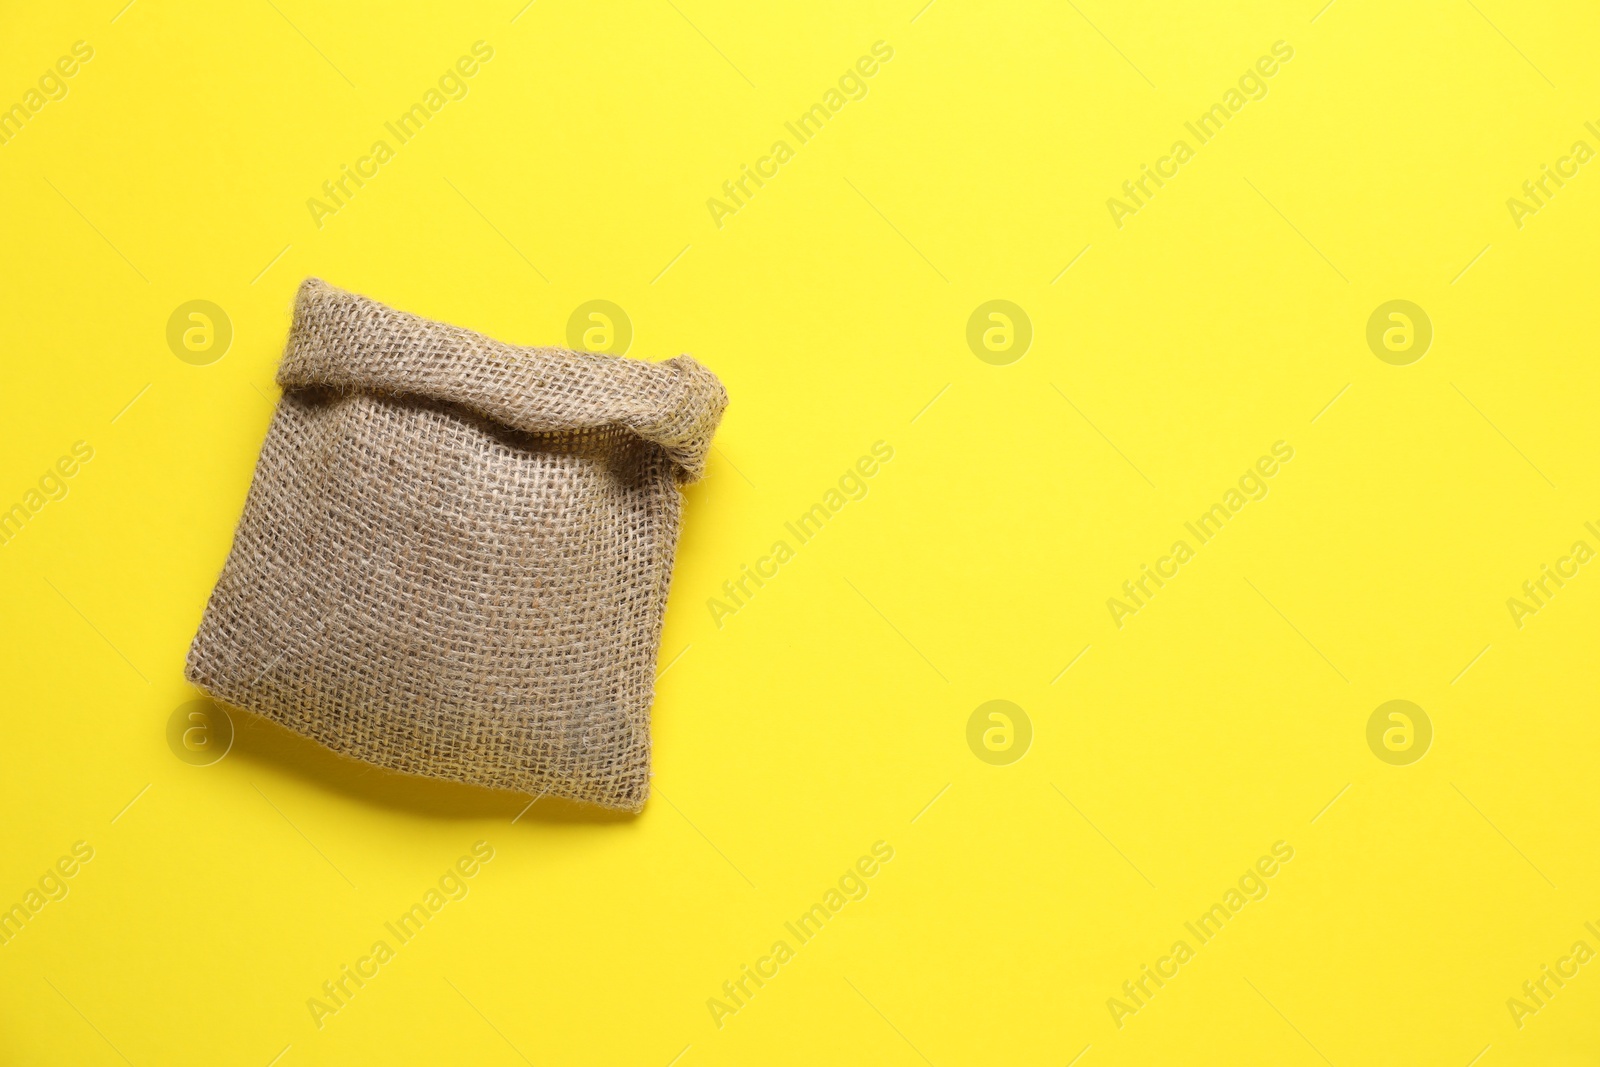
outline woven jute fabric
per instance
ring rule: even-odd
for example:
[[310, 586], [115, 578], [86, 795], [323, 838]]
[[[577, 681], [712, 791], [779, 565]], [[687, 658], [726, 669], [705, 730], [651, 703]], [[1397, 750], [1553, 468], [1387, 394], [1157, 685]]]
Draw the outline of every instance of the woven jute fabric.
[[728, 396], [716, 376], [685, 355], [657, 363], [549, 348], [516, 346], [398, 311], [311, 278], [301, 286], [278, 382], [284, 391], [268, 431], [231, 550], [187, 657], [186, 676], [217, 700], [278, 722], [344, 755], [403, 772], [638, 812], [649, 793], [653, 681], [681, 516], [681, 485], [700, 477]]

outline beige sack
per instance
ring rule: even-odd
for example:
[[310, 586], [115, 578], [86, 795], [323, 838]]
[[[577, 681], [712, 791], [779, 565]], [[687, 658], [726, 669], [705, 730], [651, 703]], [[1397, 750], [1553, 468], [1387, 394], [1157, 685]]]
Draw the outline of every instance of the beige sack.
[[517, 347], [398, 311], [311, 278], [301, 286], [278, 382], [285, 390], [266, 437], [233, 545], [188, 655], [186, 677], [219, 700], [276, 721], [340, 753], [395, 770], [638, 812], [649, 794], [650, 710], [662, 622], [680, 524], [681, 484], [700, 478], [728, 396], [717, 378], [686, 355], [655, 364], [552, 348]]

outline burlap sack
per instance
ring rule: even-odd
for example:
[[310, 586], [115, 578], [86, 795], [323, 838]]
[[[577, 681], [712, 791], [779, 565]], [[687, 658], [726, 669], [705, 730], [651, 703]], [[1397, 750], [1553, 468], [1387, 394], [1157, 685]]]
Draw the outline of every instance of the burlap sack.
[[188, 656], [186, 676], [218, 700], [276, 721], [340, 753], [394, 770], [638, 811], [648, 795], [654, 671], [680, 521], [680, 485], [700, 477], [727, 398], [718, 378], [685, 355], [657, 364], [550, 348], [517, 347], [398, 311], [311, 279], [302, 284], [278, 381], [284, 390], [263, 447], [234, 542]]

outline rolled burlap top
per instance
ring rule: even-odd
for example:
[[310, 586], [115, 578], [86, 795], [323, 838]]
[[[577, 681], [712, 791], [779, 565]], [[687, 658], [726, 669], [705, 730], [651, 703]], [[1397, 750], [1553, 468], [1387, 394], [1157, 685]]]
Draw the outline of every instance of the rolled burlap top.
[[699, 478], [728, 397], [718, 378], [686, 355], [656, 363], [550, 348], [514, 346], [399, 311], [311, 278], [301, 286], [278, 382], [284, 391], [268, 431], [235, 538], [187, 659], [187, 678], [225, 704], [272, 719], [344, 755], [396, 770], [638, 812], [648, 795], [654, 672], [680, 522], [682, 484]]

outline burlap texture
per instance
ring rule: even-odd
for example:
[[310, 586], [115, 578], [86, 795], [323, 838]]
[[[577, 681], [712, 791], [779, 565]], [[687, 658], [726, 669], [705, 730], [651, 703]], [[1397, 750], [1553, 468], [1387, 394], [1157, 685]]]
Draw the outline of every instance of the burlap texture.
[[186, 676], [215, 698], [285, 725], [341, 754], [396, 770], [637, 812], [649, 794], [650, 710], [662, 622], [680, 525], [682, 484], [699, 478], [728, 397], [717, 377], [687, 356], [651, 363], [551, 348], [517, 347], [402, 312], [311, 278], [301, 286], [278, 382], [284, 390], [262, 449], [235, 539], [188, 656]]

